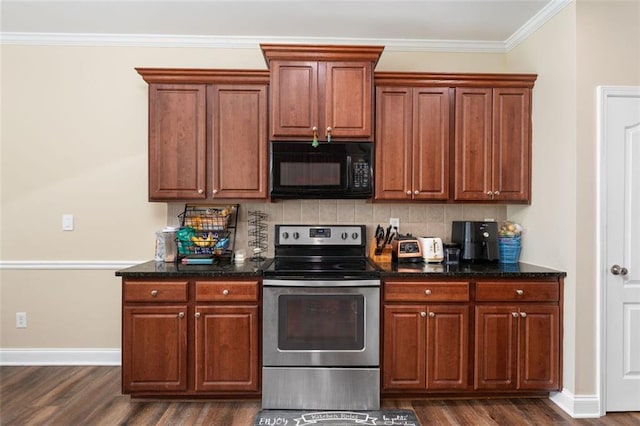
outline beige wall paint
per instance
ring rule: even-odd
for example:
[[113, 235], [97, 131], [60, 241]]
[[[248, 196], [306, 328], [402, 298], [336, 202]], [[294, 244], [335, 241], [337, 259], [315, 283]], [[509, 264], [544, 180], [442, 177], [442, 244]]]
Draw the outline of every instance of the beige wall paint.
[[576, 373], [574, 360], [576, 355], [575, 323], [576, 263], [576, 145], [575, 78], [576, 74], [575, 31], [575, 6], [571, 4], [508, 55], [509, 69], [514, 72], [532, 71], [538, 74], [533, 94], [532, 206], [508, 206], [508, 216], [524, 226], [526, 233], [523, 238], [521, 260], [554, 268], [568, 272], [565, 280], [564, 357], [564, 386], [573, 392]]
[[[55, 262], [145, 261], [153, 257], [155, 231], [176, 219], [176, 205], [147, 202], [147, 85], [135, 71], [134, 67], [266, 69], [260, 48], [241, 49], [27, 46], [2, 45], [2, 90], [1, 213], [2, 239], [0, 247], [2, 261]], [[119, 347], [120, 319], [120, 282], [111, 271], [42, 270], [20, 270], [0, 269], [0, 304], [1, 311], [0, 348], [100, 348]], [[283, 221], [306, 221], [309, 214], [317, 214], [318, 221], [335, 217], [339, 221], [373, 224], [387, 221], [389, 215], [401, 218], [403, 231], [448, 236], [447, 223], [456, 218], [504, 217], [505, 208], [391, 204], [375, 205], [364, 203], [331, 201], [321, 203], [313, 202], [257, 203], [252, 208], [267, 209], [274, 214], [271, 224]], [[404, 52], [383, 52], [378, 69], [444, 72], [505, 72], [505, 55]], [[61, 231], [62, 213], [75, 214], [75, 231]], [[15, 315], [19, 310], [28, 312], [28, 328], [16, 330]], [[238, 232], [246, 240], [246, 223]]]
[[[534, 90], [533, 127], [533, 204], [529, 207], [508, 207], [508, 216], [522, 221], [532, 235], [523, 242], [522, 260], [557, 268], [568, 272], [565, 294], [564, 386], [576, 395], [595, 395], [599, 393], [597, 371], [597, 309], [598, 297], [596, 261], [597, 224], [597, 178], [596, 89], [598, 85], [640, 85], [640, 3], [633, 1], [580, 1], [570, 4], [552, 20], [508, 55], [509, 69], [514, 71], [534, 65], [539, 76]], [[539, 204], [556, 207], [552, 209], [538, 208]]]
[[576, 153], [577, 169], [576, 228], [576, 282], [580, 284], [576, 292], [576, 371], [595, 373], [576, 375], [576, 393], [597, 392], [597, 379], [595, 375], [597, 364], [596, 352], [597, 338], [596, 332], [598, 295], [597, 278], [601, 272], [596, 267], [597, 252], [596, 248], [598, 224], [596, 215], [597, 211], [597, 115], [596, 93], [598, 85], [640, 85], [640, 1], [583, 1], [576, 2], [577, 31], [576, 35], [577, 67], [576, 91], [577, 133]]

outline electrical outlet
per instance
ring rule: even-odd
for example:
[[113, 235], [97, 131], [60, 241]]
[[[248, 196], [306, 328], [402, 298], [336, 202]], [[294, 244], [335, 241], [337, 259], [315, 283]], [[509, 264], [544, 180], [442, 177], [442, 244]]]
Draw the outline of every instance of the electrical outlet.
[[400, 221], [399, 218], [390, 218], [389, 220], [389, 224], [395, 229], [399, 232]]
[[16, 328], [27, 328], [27, 313], [25, 312], [17, 312], [16, 315]]

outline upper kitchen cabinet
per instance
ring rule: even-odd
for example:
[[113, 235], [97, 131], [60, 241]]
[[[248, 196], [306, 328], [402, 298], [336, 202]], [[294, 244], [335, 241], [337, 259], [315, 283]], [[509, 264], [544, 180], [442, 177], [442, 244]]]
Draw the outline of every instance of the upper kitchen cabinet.
[[161, 69], [138, 69], [138, 72], [149, 85], [149, 201], [158, 201], [241, 199], [266, 199], [268, 186], [267, 93], [269, 74], [265, 71], [231, 70]]
[[458, 201], [530, 203], [531, 197], [531, 93], [535, 76], [514, 76], [514, 80], [505, 80], [495, 81], [490, 87], [465, 87], [456, 89], [455, 104], [455, 174], [454, 199]]
[[[439, 200], [446, 201], [449, 197], [449, 156], [451, 140], [453, 89], [445, 87], [422, 87], [418, 85], [396, 86], [392, 85], [393, 74], [385, 74], [385, 78], [376, 79], [376, 200]], [[403, 84], [411, 84], [410, 81], [403, 80]]]
[[206, 184], [206, 85], [180, 84], [151, 84], [149, 90], [149, 200], [174, 199], [204, 199]]
[[373, 136], [373, 70], [384, 47], [372, 46], [339, 46], [262, 44], [261, 47], [271, 72], [271, 89], [270, 112], [271, 116], [270, 135], [272, 140], [312, 140], [316, 138], [321, 141], [359, 140], [370, 141]]

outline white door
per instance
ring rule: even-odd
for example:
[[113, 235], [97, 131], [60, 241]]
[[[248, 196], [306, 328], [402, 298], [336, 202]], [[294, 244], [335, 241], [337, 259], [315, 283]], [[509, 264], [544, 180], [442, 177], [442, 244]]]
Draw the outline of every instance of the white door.
[[640, 411], [640, 87], [603, 87], [599, 92], [601, 111], [600, 124], [602, 174], [601, 223], [603, 251], [602, 262], [602, 278], [605, 314], [604, 365], [605, 411]]

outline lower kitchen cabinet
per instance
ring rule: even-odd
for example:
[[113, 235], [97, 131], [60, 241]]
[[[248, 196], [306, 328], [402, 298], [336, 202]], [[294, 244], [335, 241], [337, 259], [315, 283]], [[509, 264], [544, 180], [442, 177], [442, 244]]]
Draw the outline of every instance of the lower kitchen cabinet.
[[257, 391], [259, 384], [259, 364], [258, 354], [259, 328], [258, 306], [196, 306], [195, 320], [195, 391]]
[[382, 360], [381, 364], [382, 392], [387, 395], [417, 394], [478, 395], [540, 394], [561, 389], [562, 365], [562, 277], [547, 280], [505, 279], [466, 282], [392, 279], [384, 281], [383, 305]]
[[124, 279], [123, 283], [122, 380], [123, 393], [135, 396], [193, 396], [202, 395], [219, 396], [260, 395], [260, 309], [258, 280], [158, 280]]
[[[394, 282], [385, 282], [385, 290], [383, 314], [383, 358], [382, 363], [383, 391], [404, 390], [456, 390], [470, 388], [469, 371], [469, 341], [470, 319], [468, 302], [469, 298], [469, 284], [464, 282], [440, 283], [418, 282]], [[407, 301], [418, 302], [432, 301], [436, 303], [423, 304], [407, 303]]]
[[187, 309], [186, 305], [178, 306], [142, 306], [124, 307], [123, 312], [122, 377], [123, 393], [132, 393], [144, 391], [160, 391], [183, 392], [187, 390], [187, 320], [185, 316]]

